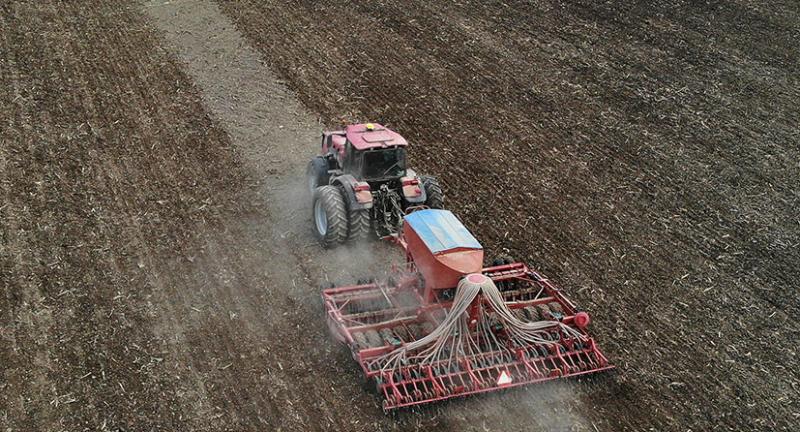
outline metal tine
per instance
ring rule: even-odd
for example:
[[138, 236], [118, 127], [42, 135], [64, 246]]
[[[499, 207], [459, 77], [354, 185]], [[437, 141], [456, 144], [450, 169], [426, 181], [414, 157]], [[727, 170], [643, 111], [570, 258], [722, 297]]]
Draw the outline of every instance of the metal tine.
[[421, 383], [425, 381], [421, 381], [415, 379], [411, 380], [410, 381], [410, 382], [414, 389], [414, 393], [415, 397], [418, 395], [422, 396], [422, 392], [419, 389], [417, 385], [418, 381], [419, 382]]

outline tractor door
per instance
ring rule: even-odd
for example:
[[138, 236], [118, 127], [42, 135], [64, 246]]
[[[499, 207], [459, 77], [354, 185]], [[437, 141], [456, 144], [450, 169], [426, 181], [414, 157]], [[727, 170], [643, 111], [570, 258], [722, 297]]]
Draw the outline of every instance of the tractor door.
[[356, 179], [361, 180], [362, 177], [361, 172], [363, 160], [363, 153], [356, 150], [348, 140], [346, 144], [345, 156], [343, 163], [343, 171], [344, 173], [353, 175]]

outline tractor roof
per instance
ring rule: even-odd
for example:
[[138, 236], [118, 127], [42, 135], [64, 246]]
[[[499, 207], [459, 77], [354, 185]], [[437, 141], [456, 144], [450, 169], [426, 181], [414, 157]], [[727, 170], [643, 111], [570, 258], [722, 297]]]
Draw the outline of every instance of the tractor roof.
[[468, 249], [481, 250], [482, 246], [459, 220], [448, 210], [426, 209], [413, 212], [404, 217], [405, 222], [420, 238], [431, 253], [435, 254], [456, 249]]
[[356, 150], [364, 150], [400, 146], [407, 146], [407, 141], [400, 135], [377, 123], [372, 124], [368, 123], [366, 124], [360, 124], [350, 125], [346, 127], [346, 136]]

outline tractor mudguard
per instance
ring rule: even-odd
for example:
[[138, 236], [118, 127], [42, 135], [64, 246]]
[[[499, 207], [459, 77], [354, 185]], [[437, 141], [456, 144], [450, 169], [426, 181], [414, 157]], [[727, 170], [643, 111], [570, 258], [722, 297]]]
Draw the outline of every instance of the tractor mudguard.
[[[403, 183], [402, 190], [403, 197], [408, 204], [424, 204], [427, 198], [425, 189], [422, 185], [422, 180], [416, 173], [416, 172], [409, 168], [410, 169], [406, 169], [406, 175], [400, 180]], [[416, 180], [418, 184], [412, 185], [405, 185], [406, 180]], [[420, 192], [418, 194], [414, 194], [417, 190]]]
[[368, 209], [372, 208], [374, 202], [370, 201], [365, 203], [358, 202], [356, 195], [355, 187], [359, 182], [351, 174], [345, 174], [331, 179], [331, 184], [337, 186], [341, 185], [344, 192], [344, 195], [348, 203], [348, 207], [350, 211]]

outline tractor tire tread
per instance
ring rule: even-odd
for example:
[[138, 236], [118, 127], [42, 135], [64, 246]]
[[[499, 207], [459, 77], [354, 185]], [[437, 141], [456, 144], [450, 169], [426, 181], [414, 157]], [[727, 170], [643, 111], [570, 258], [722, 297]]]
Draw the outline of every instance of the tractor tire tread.
[[328, 230], [325, 235], [320, 235], [316, 229], [317, 237], [323, 247], [332, 248], [337, 246], [345, 241], [347, 237], [348, 220], [346, 210], [345, 200], [341, 192], [336, 186], [324, 186], [318, 187], [315, 193], [314, 202], [321, 200], [322, 204], [325, 208], [328, 221]]
[[347, 241], [353, 243], [361, 242], [368, 239], [371, 232], [371, 217], [369, 209], [362, 209], [360, 210], [353, 210], [348, 212], [348, 234]]
[[427, 176], [421, 176], [420, 179], [423, 185], [426, 195], [425, 205], [432, 209], [444, 209], [444, 193], [438, 181], [435, 177]]

